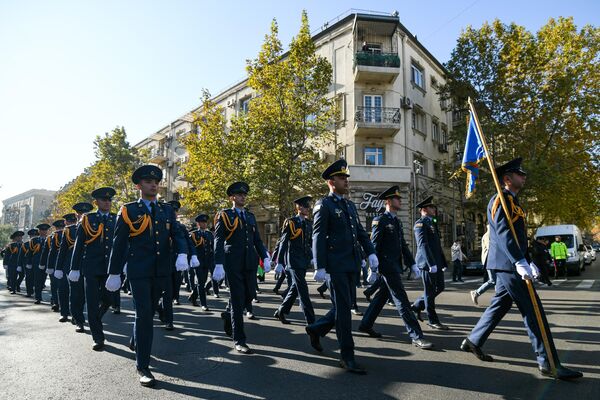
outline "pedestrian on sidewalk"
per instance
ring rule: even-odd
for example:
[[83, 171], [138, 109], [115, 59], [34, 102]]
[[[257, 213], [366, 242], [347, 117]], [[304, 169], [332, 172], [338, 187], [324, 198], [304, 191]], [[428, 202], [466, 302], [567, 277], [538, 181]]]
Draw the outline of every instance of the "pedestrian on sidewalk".
[[460, 282], [464, 282], [462, 278], [463, 266], [461, 261], [466, 261], [466, 257], [462, 251], [461, 246], [462, 242], [460, 238], [457, 238], [451, 247], [451, 256], [453, 264], [453, 282], [459, 281]]
[[488, 223], [486, 231], [482, 237], [481, 242], [481, 261], [487, 273], [488, 278], [477, 290], [473, 290], [470, 292], [471, 298], [474, 304], [478, 306], [478, 297], [490, 288], [495, 286], [496, 282], [496, 273], [494, 269], [488, 267], [487, 262], [489, 247], [489, 238], [490, 226]]

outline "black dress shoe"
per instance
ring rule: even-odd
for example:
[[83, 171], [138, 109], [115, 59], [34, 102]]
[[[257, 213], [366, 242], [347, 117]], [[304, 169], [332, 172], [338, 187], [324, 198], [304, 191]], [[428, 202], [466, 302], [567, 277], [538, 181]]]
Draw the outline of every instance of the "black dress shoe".
[[340, 365], [341, 367], [349, 372], [361, 375], [365, 375], [366, 374], [366, 370], [361, 366], [360, 366], [353, 360], [345, 361], [347, 360], [340, 360]]
[[424, 320], [421, 314], [421, 310], [416, 307], [413, 305], [412, 304], [411, 309], [415, 314], [416, 318], [420, 321], [423, 322]]
[[82, 325], [77, 325], [76, 329], [74, 330], [78, 333], [84, 333], [85, 331], [84, 326]]
[[192, 300], [194, 301], [191, 301], [191, 304], [196, 307], [200, 306], [199, 305], [197, 301], [196, 300]]
[[364, 292], [363, 290], [363, 293], [365, 297], [368, 302], [371, 302], [371, 297], [368, 293], [366, 289]]
[[221, 315], [221, 319], [223, 320], [224, 324], [224, 331], [227, 336], [231, 337], [232, 335], [232, 329], [231, 318], [230, 314], [226, 312], [222, 312]]
[[174, 301], [175, 306], [176, 305], [180, 305], [180, 301], [177, 299], [175, 300]]
[[479, 346], [477, 346], [471, 342], [468, 338], [465, 338], [461, 344], [460, 349], [466, 352], [470, 352], [474, 354], [476, 357], [482, 361], [491, 362], [494, 360], [491, 356], [484, 353]]
[[59, 311], [59, 306], [55, 304], [51, 305], [51, 307], [52, 311], [57, 312]]
[[33, 296], [30, 294], [26, 294], [26, 296], [24, 297], [30, 298]]
[[309, 336], [311, 345], [316, 351], [321, 352], [323, 351], [323, 348], [320, 343], [320, 338], [318, 334], [314, 332], [308, 327], [306, 327], [305, 330], [306, 332]]
[[128, 346], [131, 351], [134, 352], [136, 351], [136, 347], [135, 343], [133, 339], [133, 336], [132, 338], [131, 336], [130, 341]]
[[68, 321], [68, 317], [64, 316], [60, 316], [62, 317], [59, 320], [59, 322], [63, 323]]
[[273, 288], [272, 291], [274, 294], [279, 295], [279, 290], [277, 288]]
[[147, 367], [146, 369], [138, 369], [137, 371], [139, 378], [140, 376], [139, 381], [142, 386], [147, 387], [152, 387], [155, 385], [156, 381], [154, 377]]
[[290, 320], [289, 322], [285, 317], [284, 313], [279, 309], [277, 309], [274, 314], [274, 317], [278, 319], [282, 324], [290, 324]]
[[449, 330], [449, 327], [439, 322], [437, 323], [432, 323], [434, 324], [428, 323], [428, 326], [432, 327], [433, 329], [440, 330]]
[[245, 344], [236, 344], [235, 346], [235, 350], [240, 353], [245, 354], [251, 354], [254, 352]]
[[165, 326], [165, 330], [170, 331], [174, 330], [174, 328], [173, 323], [166, 323]]
[[257, 319], [255, 315], [252, 312], [248, 311], [246, 313], [246, 317], [251, 320], [255, 320]]
[[113, 314], [118, 315], [120, 314], [120, 307], [115, 307], [112, 311]]
[[201, 306], [201, 311], [209, 311], [209, 308], [206, 306]]
[[352, 308], [351, 311], [351, 313], [358, 316], [362, 316], [364, 314], [357, 308]]
[[584, 376], [581, 372], [570, 369], [559, 364], [556, 369], [556, 374], [553, 374], [549, 366], [538, 366], [540, 373], [544, 376], [548, 376], [563, 380], [570, 380], [580, 378]]
[[419, 348], [428, 350], [433, 348], [434, 346], [432, 343], [427, 341], [422, 338], [417, 338], [419, 339], [414, 339], [412, 340], [412, 344]]
[[377, 332], [372, 328], [368, 328], [361, 326], [359, 326], [358, 330], [361, 332], [368, 334], [370, 337], [377, 338], [381, 338], [382, 336], [382, 334], [378, 332]]
[[102, 351], [104, 348], [104, 341], [99, 341], [101, 342], [94, 342], [93, 347], [92, 345], [92, 350], [95, 351]]
[[39, 304], [42, 302], [40, 300], [36, 300], [35, 299], [34, 304]]
[[157, 309], [158, 316], [160, 321], [164, 323], [165, 321], [165, 315], [164, 308], [163, 308], [159, 306]]
[[326, 297], [324, 293], [324, 290], [321, 290], [317, 289], [318, 292], [321, 298], [326, 299]]

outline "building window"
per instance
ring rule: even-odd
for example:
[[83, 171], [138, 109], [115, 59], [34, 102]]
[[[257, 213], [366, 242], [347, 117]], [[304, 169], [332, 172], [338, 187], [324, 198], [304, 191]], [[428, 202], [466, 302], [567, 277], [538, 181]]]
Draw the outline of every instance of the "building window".
[[240, 112], [244, 114], [247, 114], [249, 110], [249, 106], [251, 98], [252, 97], [248, 97], [241, 100], [240, 101]]
[[425, 115], [425, 114], [420, 107], [416, 106], [414, 108], [413, 106], [412, 117], [412, 128], [418, 132], [422, 134], [426, 134]]
[[427, 160], [419, 155], [415, 154], [413, 156], [413, 165], [415, 173], [418, 174], [427, 176]]
[[424, 73], [423, 69], [414, 63], [412, 63], [411, 66], [411, 79], [412, 83], [423, 90], [425, 90], [425, 86]]
[[384, 165], [384, 147], [364, 147], [364, 165]]
[[448, 145], [448, 133], [447, 128], [443, 123], [441, 129], [440, 145], [447, 151]]
[[438, 143], [440, 142], [440, 136], [439, 123], [436, 119], [432, 120], [432, 140], [433, 142]]
[[364, 122], [375, 122], [379, 123], [382, 122], [382, 95], [363, 95], [364, 115]]

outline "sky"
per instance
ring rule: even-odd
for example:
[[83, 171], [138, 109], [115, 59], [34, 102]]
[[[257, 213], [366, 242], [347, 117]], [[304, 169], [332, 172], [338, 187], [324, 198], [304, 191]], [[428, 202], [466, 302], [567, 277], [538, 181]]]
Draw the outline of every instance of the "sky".
[[307, 10], [312, 32], [351, 8], [383, 12], [398, 11], [400, 20], [439, 61], [446, 62], [462, 30], [469, 25], [475, 27], [497, 18], [506, 23], [515, 22], [535, 32], [552, 17], [573, 16], [578, 28], [588, 24], [599, 26], [600, 0], [545, 1], [483, 0], [370, 1], [271, 1], [115, 0], [37, 0], [0, 0], [0, 201], [33, 188], [56, 190], [74, 178], [94, 161], [93, 139], [118, 126], [125, 126], [130, 143], [135, 144], [199, 105], [202, 89], [206, 88], [213, 94], [244, 78], [246, 61], [256, 56], [274, 17], [278, 23], [281, 42], [286, 46], [299, 29], [301, 10]]

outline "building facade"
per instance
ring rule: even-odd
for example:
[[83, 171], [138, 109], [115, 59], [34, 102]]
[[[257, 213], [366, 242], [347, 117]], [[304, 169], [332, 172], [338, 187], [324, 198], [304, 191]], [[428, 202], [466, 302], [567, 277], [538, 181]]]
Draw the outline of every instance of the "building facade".
[[[448, 144], [453, 115], [448, 104], [442, 102], [437, 92], [445, 82], [445, 71], [442, 65], [401, 23], [397, 15], [351, 12], [326, 24], [313, 36], [318, 54], [329, 60], [334, 71], [330, 94], [335, 100], [340, 113], [335, 130], [335, 141], [322, 157], [332, 160], [340, 156], [348, 160], [351, 176], [351, 198], [357, 205], [366, 228], [370, 229], [372, 218], [384, 210], [384, 204], [375, 197], [391, 185], [398, 184], [402, 188], [404, 206], [400, 216], [406, 227], [411, 227], [418, 216], [414, 205], [424, 198], [432, 194], [439, 205], [439, 221], [444, 246], [449, 248], [462, 224], [458, 210], [461, 202], [457, 187], [443, 181], [443, 167], [456, 167], [457, 150]], [[178, 166], [187, 161], [186, 150], [177, 140], [180, 136], [194, 131], [193, 110], [136, 145], [150, 150], [153, 155], [150, 160], [163, 168], [165, 178], [161, 193], [169, 200], [178, 197], [177, 190], [186, 183], [178, 177]], [[216, 95], [213, 100], [223, 108], [227, 119], [247, 111], [253, 94], [244, 80]], [[257, 217], [264, 234], [271, 243], [278, 231], [276, 215], [266, 213]], [[341, 154], [334, 154], [334, 148], [341, 148]], [[412, 243], [412, 234], [406, 233], [407, 239]]]
[[28, 191], [4, 200], [3, 205], [1, 223], [10, 225], [16, 230], [26, 230], [36, 226], [49, 215], [49, 210], [56, 193], [57, 192], [43, 189], [33, 189]]

